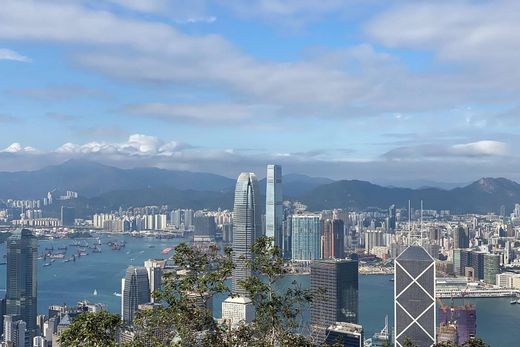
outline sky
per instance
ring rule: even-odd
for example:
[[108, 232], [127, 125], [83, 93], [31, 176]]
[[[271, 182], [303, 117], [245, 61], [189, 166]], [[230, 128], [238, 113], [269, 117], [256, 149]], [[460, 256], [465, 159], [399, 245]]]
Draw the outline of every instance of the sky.
[[493, 1], [319, 0], [36, 0], [0, 0], [0, 171], [32, 170], [74, 158], [85, 158], [121, 167], [154, 167], [209, 172], [235, 177], [242, 171], [252, 171], [263, 177], [267, 163], [280, 163], [286, 172], [342, 179], [361, 179], [383, 184], [411, 185], [415, 182], [469, 182], [485, 176], [520, 179], [520, 159], [517, 149], [520, 144], [520, 2], [515, 0]]

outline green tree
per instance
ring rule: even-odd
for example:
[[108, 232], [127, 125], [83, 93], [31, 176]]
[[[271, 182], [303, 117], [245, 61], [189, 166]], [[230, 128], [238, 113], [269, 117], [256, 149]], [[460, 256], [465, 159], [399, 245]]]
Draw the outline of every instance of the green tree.
[[229, 289], [224, 282], [231, 274], [233, 266], [230, 248], [225, 248], [222, 253], [215, 244], [206, 249], [193, 248], [182, 242], [175, 248], [175, 252], [172, 258], [176, 271], [170, 272], [164, 275], [161, 290], [153, 293], [156, 300], [164, 304], [153, 309], [139, 312], [134, 322], [136, 335], [134, 346], [150, 345], [157, 346], [168, 346], [172, 345], [189, 346], [199, 345], [210, 346], [218, 346], [223, 344], [223, 328], [213, 318], [211, 309], [209, 305], [214, 295], [220, 293], [227, 293]]
[[298, 345], [303, 346], [312, 345], [312, 341], [300, 333], [303, 312], [314, 299], [315, 294], [308, 289], [303, 289], [299, 283], [294, 280], [286, 290], [281, 290], [280, 280], [287, 274], [280, 248], [273, 246], [273, 238], [261, 237], [252, 245], [252, 259], [246, 263], [254, 275], [238, 282], [247, 291], [256, 309], [256, 318], [251, 325], [247, 328], [250, 333], [248, 337], [248, 343], [261, 346], [291, 346]]
[[96, 313], [82, 313], [74, 317], [70, 325], [61, 335], [59, 340], [62, 347], [78, 347], [82, 346], [95, 347], [109, 347], [116, 346], [118, 334], [121, 323], [119, 315], [103, 311]]

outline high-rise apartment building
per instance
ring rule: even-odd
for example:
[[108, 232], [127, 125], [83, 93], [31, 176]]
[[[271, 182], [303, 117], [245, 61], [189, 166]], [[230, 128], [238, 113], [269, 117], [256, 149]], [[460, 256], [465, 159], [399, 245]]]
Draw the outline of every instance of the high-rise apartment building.
[[144, 304], [150, 302], [150, 290], [147, 269], [144, 267], [138, 267], [130, 266], [127, 270], [125, 277], [122, 280], [122, 318], [125, 324], [131, 325], [138, 309], [139, 304]]
[[17, 315], [4, 315], [4, 342], [13, 347], [22, 347], [29, 346], [32, 341], [32, 337], [29, 339], [27, 335], [26, 327], [27, 325], [25, 321], [17, 319]]
[[321, 242], [321, 258], [325, 259], [330, 258], [336, 258], [340, 259], [344, 258], [344, 224], [342, 220], [336, 219], [328, 219], [323, 222], [323, 232]]
[[251, 248], [257, 237], [262, 236], [261, 225], [258, 182], [255, 173], [243, 173], [239, 175], [236, 185], [234, 202], [233, 221], [233, 260], [235, 267], [232, 274], [232, 288], [233, 292], [242, 296], [247, 296], [247, 291], [240, 286], [238, 282], [245, 279], [251, 275], [251, 271], [246, 267], [246, 262], [251, 259]]
[[293, 260], [302, 261], [309, 261], [319, 259], [321, 258], [321, 224], [319, 215], [308, 214], [290, 215], [291, 231], [291, 250]]
[[28, 344], [32, 341], [36, 331], [37, 301], [37, 239], [29, 229], [17, 229], [13, 233], [7, 240], [7, 264], [6, 287], [6, 305], [5, 309], [6, 315], [10, 315], [25, 322], [26, 328], [25, 338]]
[[280, 165], [267, 165], [266, 188], [266, 214], [265, 218], [266, 236], [274, 238], [274, 244], [283, 252], [284, 246], [283, 223], [283, 213], [282, 178], [282, 169]]
[[396, 208], [394, 204], [393, 204], [389, 207], [388, 211], [388, 215], [387, 224], [388, 224], [387, 228], [388, 232], [393, 233], [394, 233], [396, 229], [397, 219], [396, 212]]
[[395, 260], [394, 287], [394, 329], [395, 337], [394, 339], [396, 347], [402, 347], [407, 338], [420, 347], [426, 347], [431, 346], [435, 343], [436, 335], [436, 312], [435, 289], [435, 261], [426, 251], [423, 247], [416, 245], [412, 245], [405, 249]]
[[312, 302], [310, 310], [311, 320], [311, 324], [318, 339], [323, 339], [325, 331], [329, 326], [337, 322], [358, 323], [358, 261], [340, 259], [329, 259], [315, 261], [311, 263], [311, 269], [310, 284], [311, 290], [324, 290], [324, 297]]

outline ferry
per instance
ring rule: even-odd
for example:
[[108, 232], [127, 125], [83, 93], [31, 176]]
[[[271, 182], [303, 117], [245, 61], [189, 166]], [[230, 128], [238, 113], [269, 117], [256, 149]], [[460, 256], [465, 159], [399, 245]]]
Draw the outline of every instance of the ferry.
[[167, 254], [173, 250], [173, 249], [172, 247], [168, 247], [164, 249], [160, 252], [163, 254]]
[[49, 263], [44, 263], [43, 266], [46, 267], [51, 266], [51, 263], [47, 262]]

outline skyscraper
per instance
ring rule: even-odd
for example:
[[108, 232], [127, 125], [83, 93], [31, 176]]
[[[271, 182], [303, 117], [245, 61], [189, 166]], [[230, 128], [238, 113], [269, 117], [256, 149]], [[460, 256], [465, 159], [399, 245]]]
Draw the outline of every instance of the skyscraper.
[[312, 262], [311, 267], [310, 286], [312, 290], [325, 290], [324, 297], [312, 302], [310, 310], [311, 318], [311, 324], [315, 332], [318, 339], [323, 339], [325, 331], [328, 327], [338, 322], [358, 323], [358, 262], [351, 260], [327, 259]]
[[459, 226], [455, 228], [453, 237], [454, 243], [454, 249], [464, 248], [468, 248], [469, 246], [469, 234], [467, 228], [461, 225], [459, 225]]
[[7, 265], [6, 288], [6, 315], [14, 316], [14, 320], [21, 320], [25, 322], [27, 330], [25, 336], [27, 343], [31, 341], [35, 334], [36, 328], [37, 302], [37, 240], [30, 230], [26, 229], [17, 229], [13, 233], [7, 240]]
[[216, 231], [217, 227], [215, 221], [215, 216], [207, 215], [201, 212], [196, 212], [193, 218], [194, 234], [194, 241], [215, 241]]
[[[149, 259], [144, 262], [145, 269], [146, 267], [148, 277], [150, 294], [157, 290], [161, 289], [162, 279], [162, 275], [164, 266], [166, 261], [162, 259]], [[155, 301], [151, 294], [151, 302]]]
[[234, 293], [247, 297], [247, 291], [242, 288], [237, 281], [245, 279], [252, 274], [247, 267], [246, 262], [251, 259], [251, 248], [257, 237], [262, 236], [261, 225], [258, 183], [255, 173], [245, 173], [239, 175], [236, 185], [235, 193], [233, 217], [233, 260], [235, 267], [232, 274], [232, 288]]
[[489, 253], [484, 255], [484, 274], [483, 278], [486, 283], [491, 284], [496, 284], [496, 275], [500, 273], [500, 255], [498, 254], [493, 254]]
[[303, 214], [301, 215], [294, 215], [290, 216], [291, 230], [291, 241], [292, 259], [294, 260], [307, 261], [319, 259], [321, 258], [321, 224], [319, 215], [307, 214]]
[[396, 347], [402, 347], [404, 342], [407, 338], [420, 347], [426, 347], [434, 344], [436, 335], [436, 312], [435, 289], [435, 262], [422, 246], [412, 245], [404, 250], [395, 260], [394, 289], [394, 323], [395, 343]]
[[328, 219], [323, 222], [322, 247], [322, 259], [333, 258], [337, 258], [339, 259], [344, 258], [344, 224], [342, 220], [336, 219]]
[[75, 218], [75, 208], [73, 207], [61, 206], [61, 225], [64, 226], [74, 226]]
[[266, 188], [266, 215], [265, 219], [266, 227], [266, 236], [274, 238], [274, 244], [283, 252], [284, 246], [283, 223], [283, 213], [282, 178], [282, 169], [280, 165], [267, 165]]
[[393, 204], [389, 207], [388, 212], [388, 232], [392, 233], [395, 232], [396, 226], [396, 208], [394, 204]]
[[15, 320], [17, 316], [15, 315], [4, 315], [4, 342], [10, 342], [13, 347], [21, 347], [30, 346], [30, 342], [32, 342], [32, 338], [28, 339], [27, 335], [26, 327], [27, 325], [25, 321], [21, 320]]
[[122, 319], [126, 324], [131, 325], [138, 309], [138, 305], [150, 302], [150, 290], [147, 269], [144, 267], [138, 267], [130, 266], [127, 270], [125, 277], [122, 281]]

